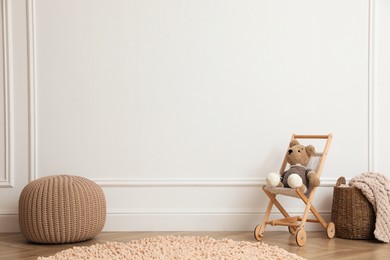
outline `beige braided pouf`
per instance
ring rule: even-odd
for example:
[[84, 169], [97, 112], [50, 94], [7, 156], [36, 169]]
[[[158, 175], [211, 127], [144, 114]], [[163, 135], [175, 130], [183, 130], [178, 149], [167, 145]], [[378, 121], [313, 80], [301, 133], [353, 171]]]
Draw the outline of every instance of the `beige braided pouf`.
[[53, 244], [68, 243], [84, 241], [92, 238], [102, 231], [106, 217], [106, 203], [104, 194], [101, 188], [94, 182], [85, 178], [77, 176], [61, 175], [43, 177], [29, 183], [23, 190], [19, 199], [19, 225], [22, 233], [28, 240], [36, 243]]

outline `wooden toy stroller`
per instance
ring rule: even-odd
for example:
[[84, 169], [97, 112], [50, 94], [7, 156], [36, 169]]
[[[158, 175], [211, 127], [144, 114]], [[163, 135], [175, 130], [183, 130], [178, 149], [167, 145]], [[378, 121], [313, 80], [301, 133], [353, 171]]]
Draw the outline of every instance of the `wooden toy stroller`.
[[[302, 246], [305, 244], [307, 236], [304, 228], [306, 222], [320, 223], [326, 231], [327, 236], [331, 239], [335, 236], [335, 226], [333, 222], [326, 223], [326, 222], [312, 204], [317, 187], [309, 187], [305, 195], [299, 188], [293, 189], [292, 188], [276, 187], [271, 188], [265, 185], [263, 189], [270, 200], [262, 223], [256, 226], [254, 233], [256, 240], [261, 241], [263, 238], [265, 229], [267, 225], [276, 226], [287, 226], [290, 233], [296, 236], [296, 241], [297, 245]], [[326, 142], [323, 151], [312, 156], [310, 160], [309, 167], [317, 172], [318, 176], [320, 176], [325, 162], [332, 138], [332, 134], [326, 135], [297, 135], [293, 134], [291, 140], [298, 139], [326, 139]], [[276, 198], [277, 195], [283, 195], [297, 198], [302, 200], [306, 205], [304, 212], [302, 217], [298, 216], [290, 216], [288, 213]], [[269, 220], [269, 217], [274, 204], [284, 217], [285, 218], [279, 219]], [[287, 159], [285, 155], [280, 171], [280, 175], [285, 171], [287, 164]], [[311, 211], [315, 218], [312, 219], [308, 218], [309, 211]]]

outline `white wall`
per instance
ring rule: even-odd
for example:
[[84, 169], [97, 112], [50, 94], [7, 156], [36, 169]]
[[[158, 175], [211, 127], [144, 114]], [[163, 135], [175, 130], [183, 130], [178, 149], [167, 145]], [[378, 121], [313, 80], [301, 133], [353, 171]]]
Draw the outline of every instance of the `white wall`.
[[388, 152], [390, 145], [390, 117], [389, 119], [390, 104], [389, 100], [390, 96], [390, 49], [389, 51], [390, 39], [389, 33], [390, 27], [390, 19], [389, 15], [390, 11], [390, 2], [383, 0], [376, 0], [375, 5], [374, 34], [373, 45], [375, 46], [374, 51], [373, 69], [374, 77], [374, 84], [373, 103], [375, 104], [373, 113], [374, 123], [375, 123], [374, 132], [375, 166], [374, 170], [378, 172], [386, 173], [387, 176], [390, 176], [390, 169]]
[[[94, 180], [103, 187], [108, 203], [108, 217], [105, 230], [252, 230], [264, 213], [267, 201], [260, 189], [268, 172], [278, 170], [286, 147], [292, 133], [334, 134], [334, 139], [323, 174], [322, 185], [317, 195], [317, 208], [329, 219], [333, 184], [340, 175], [351, 177], [367, 170], [372, 161], [384, 160], [377, 156], [384, 147], [377, 145], [370, 151], [370, 145], [379, 144], [382, 137], [378, 132], [372, 139], [369, 130], [373, 118], [385, 118], [385, 103], [376, 98], [376, 110], [370, 110], [369, 88], [376, 90], [379, 80], [369, 86], [369, 4], [368, 0], [318, 1], [181, 1], [177, 0], [161, 1], [51, 1], [45, 0], [11, 1], [3, 0], [3, 6], [9, 6], [5, 27], [10, 35], [11, 48], [3, 52], [10, 56], [12, 73], [11, 84], [2, 81], [12, 98], [0, 95], [2, 110], [9, 104], [10, 120], [0, 118], [11, 137], [2, 139], [9, 149], [0, 154], [2, 160], [10, 162], [0, 175], [3, 185], [0, 192], [7, 202], [0, 204], [0, 231], [17, 231], [17, 202], [20, 191], [28, 181], [44, 176], [61, 173], [80, 175]], [[378, 51], [388, 22], [380, 18], [387, 11], [374, 11]], [[302, 213], [302, 205], [293, 199], [288, 201], [290, 212]], [[378, 60], [374, 68], [379, 78], [381, 66], [389, 66]]]

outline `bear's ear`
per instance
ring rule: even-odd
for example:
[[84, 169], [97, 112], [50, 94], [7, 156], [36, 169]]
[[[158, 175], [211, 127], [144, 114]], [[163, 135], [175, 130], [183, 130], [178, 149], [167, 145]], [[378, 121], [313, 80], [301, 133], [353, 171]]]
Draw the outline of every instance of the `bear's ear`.
[[295, 139], [291, 141], [289, 145], [290, 148], [296, 145], [299, 145], [300, 144], [298, 140]]
[[305, 147], [306, 151], [306, 152], [309, 157], [314, 155], [315, 153], [315, 149], [313, 145], [309, 145]]

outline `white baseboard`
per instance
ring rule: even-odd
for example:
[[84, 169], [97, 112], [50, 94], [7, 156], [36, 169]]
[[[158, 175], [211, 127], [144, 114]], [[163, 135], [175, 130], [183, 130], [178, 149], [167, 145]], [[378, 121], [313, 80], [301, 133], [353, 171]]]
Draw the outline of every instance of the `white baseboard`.
[[[141, 213], [137, 213], [125, 214], [118, 213], [114, 214], [108, 214], [104, 231], [253, 231], [256, 225], [263, 220], [264, 213], [256, 214], [258, 213], [161, 213], [157, 214]], [[318, 224], [308, 223], [306, 225], [306, 230], [311, 231], [318, 231], [323, 230], [322, 226]], [[267, 226], [267, 230], [272, 231], [283, 231], [288, 229], [285, 227], [277, 227]], [[327, 222], [330, 221], [330, 212], [320, 213]], [[270, 218], [281, 218], [282, 214], [271, 214]], [[293, 212], [291, 215], [295, 215]], [[301, 213], [296, 214], [300, 215]]]
[[19, 224], [18, 215], [17, 213], [12, 213], [2, 212], [4, 213], [0, 213], [0, 233], [9, 233], [20, 232]]
[[[218, 213], [208, 212], [199, 212], [177, 213], [173, 212], [159, 213], [121, 213], [111, 213], [107, 214], [106, 224], [103, 231], [109, 232], [122, 231], [253, 231], [256, 225], [263, 220], [264, 213], [248, 212], [224, 212]], [[18, 221], [18, 215], [15, 213], [0, 213], [0, 233], [20, 232]], [[318, 224], [307, 223], [305, 229], [308, 231], [316, 231], [323, 230], [322, 226]], [[287, 231], [286, 227], [277, 227], [267, 226], [267, 231]], [[330, 221], [330, 212], [322, 212], [321, 214], [326, 221]], [[269, 218], [279, 218], [283, 216], [273, 213]], [[291, 215], [299, 215], [302, 213], [297, 213], [291, 212]]]

